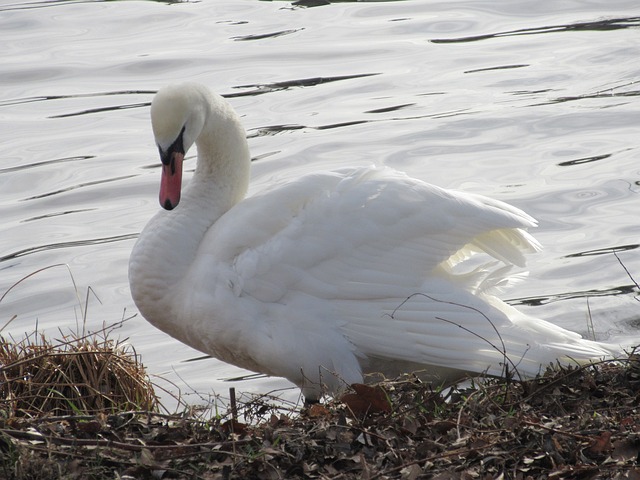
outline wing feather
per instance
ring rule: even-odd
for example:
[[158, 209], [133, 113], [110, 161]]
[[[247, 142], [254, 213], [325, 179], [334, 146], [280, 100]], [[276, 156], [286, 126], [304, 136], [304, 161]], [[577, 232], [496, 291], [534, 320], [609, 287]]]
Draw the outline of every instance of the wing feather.
[[[201, 249], [232, 268], [235, 273], [236, 294], [250, 302], [281, 306], [279, 313], [266, 316], [263, 321], [283, 323], [276, 330], [287, 332], [286, 322], [297, 322], [297, 332], [325, 328], [328, 336], [340, 331], [352, 347], [341, 354], [339, 361], [321, 352], [336, 348], [337, 338], [320, 347], [305, 346], [306, 339], [289, 336], [304, 359], [304, 351], [313, 349], [317, 364], [349, 365], [349, 372], [337, 372], [354, 379], [354, 363], [343, 355], [355, 355], [363, 365], [375, 358], [438, 365], [465, 370], [484, 371], [488, 366], [499, 371], [503, 355], [494, 345], [501, 340], [489, 318], [505, 329], [511, 325], [506, 314], [477, 292], [486, 283], [494, 283], [484, 268], [453, 273], [459, 264], [478, 251], [507, 263], [524, 264], [524, 253], [537, 251], [540, 245], [523, 229], [537, 225], [533, 219], [516, 208], [484, 197], [445, 190], [408, 177], [388, 168], [367, 167], [312, 174], [253, 196], [234, 207], [209, 230]], [[527, 347], [520, 336], [514, 334], [515, 356], [522, 356]], [[430, 297], [422, 296], [403, 303], [411, 294], [429, 293]], [[269, 353], [263, 353], [279, 359], [277, 351]]]
[[280, 301], [287, 292], [297, 291], [320, 298], [364, 299], [379, 297], [381, 289], [390, 288], [388, 295], [395, 296], [404, 288], [418, 287], [425, 277], [448, 261], [453, 265], [473, 251], [483, 251], [497, 259], [510, 263], [524, 264], [523, 253], [538, 250], [538, 243], [521, 229], [535, 225], [534, 219], [506, 204], [478, 196], [455, 193], [429, 185], [387, 168], [369, 167], [310, 175], [245, 200], [220, 219], [209, 232], [205, 245], [218, 257], [232, 263], [244, 285], [243, 292], [265, 301]]

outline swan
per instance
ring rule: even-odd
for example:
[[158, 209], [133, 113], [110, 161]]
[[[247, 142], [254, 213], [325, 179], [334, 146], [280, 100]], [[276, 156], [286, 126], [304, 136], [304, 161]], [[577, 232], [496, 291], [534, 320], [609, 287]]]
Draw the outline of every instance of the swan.
[[[145, 226], [130, 255], [129, 276], [132, 298], [143, 317], [154, 326], [190, 346], [230, 364], [269, 375], [283, 377], [300, 387], [306, 401], [316, 401], [324, 394], [338, 395], [350, 384], [363, 382], [364, 373], [375, 372], [391, 375], [418, 370], [435, 378], [451, 378], [468, 373], [533, 377], [551, 363], [585, 361], [612, 356], [611, 348], [550, 323], [523, 314], [496, 297], [493, 291], [508, 281], [508, 265], [524, 266], [526, 254], [540, 251], [540, 244], [526, 231], [537, 222], [524, 212], [508, 204], [479, 195], [442, 189], [387, 167], [355, 167], [308, 174], [289, 182], [283, 182], [245, 199], [250, 178], [250, 155], [243, 126], [230, 104], [201, 84], [187, 83], [166, 86], [156, 93], [151, 106], [152, 127], [162, 163], [159, 199], [162, 208]], [[196, 170], [187, 188], [181, 191], [182, 160], [195, 142], [198, 154]]]

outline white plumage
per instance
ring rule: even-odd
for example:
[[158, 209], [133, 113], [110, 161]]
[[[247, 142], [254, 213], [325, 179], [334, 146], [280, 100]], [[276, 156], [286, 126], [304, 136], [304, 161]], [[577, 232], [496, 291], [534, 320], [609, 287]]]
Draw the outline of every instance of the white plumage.
[[[445, 190], [385, 167], [346, 168], [306, 175], [294, 181], [277, 185], [244, 200], [249, 180], [250, 158], [244, 131], [234, 110], [221, 98], [199, 84], [181, 84], [163, 88], [154, 98], [151, 111], [153, 128], [163, 163], [160, 201], [164, 208], [145, 227], [132, 253], [130, 263], [130, 281], [133, 297], [142, 315], [155, 326], [198, 350], [249, 370], [285, 377], [301, 387], [307, 399], [316, 400], [322, 392], [337, 393], [348, 384], [363, 381], [363, 373], [374, 370], [390, 375], [420, 368], [433, 377], [471, 372], [531, 377], [549, 363], [591, 360], [612, 354], [610, 348], [544, 321], [525, 316], [489, 293], [492, 288], [506, 281], [506, 271], [496, 263], [525, 265], [524, 254], [538, 251], [539, 245], [524, 229], [535, 226], [535, 220], [517, 208], [486, 197]], [[180, 199], [181, 165], [185, 153], [194, 142], [199, 150], [195, 175]], [[480, 252], [494, 263], [465, 268], [470, 257]]]

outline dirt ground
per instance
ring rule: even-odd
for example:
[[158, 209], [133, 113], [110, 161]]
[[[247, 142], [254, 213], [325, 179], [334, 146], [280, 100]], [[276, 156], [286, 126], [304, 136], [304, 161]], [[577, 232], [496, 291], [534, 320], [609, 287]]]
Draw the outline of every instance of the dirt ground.
[[0, 422], [0, 478], [18, 479], [328, 479], [640, 479], [640, 356], [632, 354], [627, 361], [576, 368], [556, 369], [535, 380], [522, 383], [488, 378], [441, 393], [409, 376], [372, 387], [361, 386], [341, 400], [294, 411], [259, 399], [237, 405], [234, 419], [231, 412], [204, 420], [199, 415], [128, 412], [25, 417], [7, 415]]

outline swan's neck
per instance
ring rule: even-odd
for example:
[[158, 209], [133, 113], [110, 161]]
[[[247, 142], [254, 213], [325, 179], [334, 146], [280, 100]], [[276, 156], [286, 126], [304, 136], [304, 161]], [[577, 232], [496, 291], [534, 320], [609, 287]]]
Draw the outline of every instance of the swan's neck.
[[129, 272], [132, 295], [137, 307], [146, 319], [168, 333], [180, 338], [179, 332], [173, 331], [175, 292], [196, 258], [199, 247], [206, 232], [220, 217], [245, 196], [249, 180], [250, 157], [245, 135], [237, 117], [227, 105], [216, 105], [217, 115], [210, 115], [196, 143], [198, 151], [198, 161], [194, 176], [185, 190], [180, 203], [174, 210], [158, 212], [143, 230], [131, 254]]

